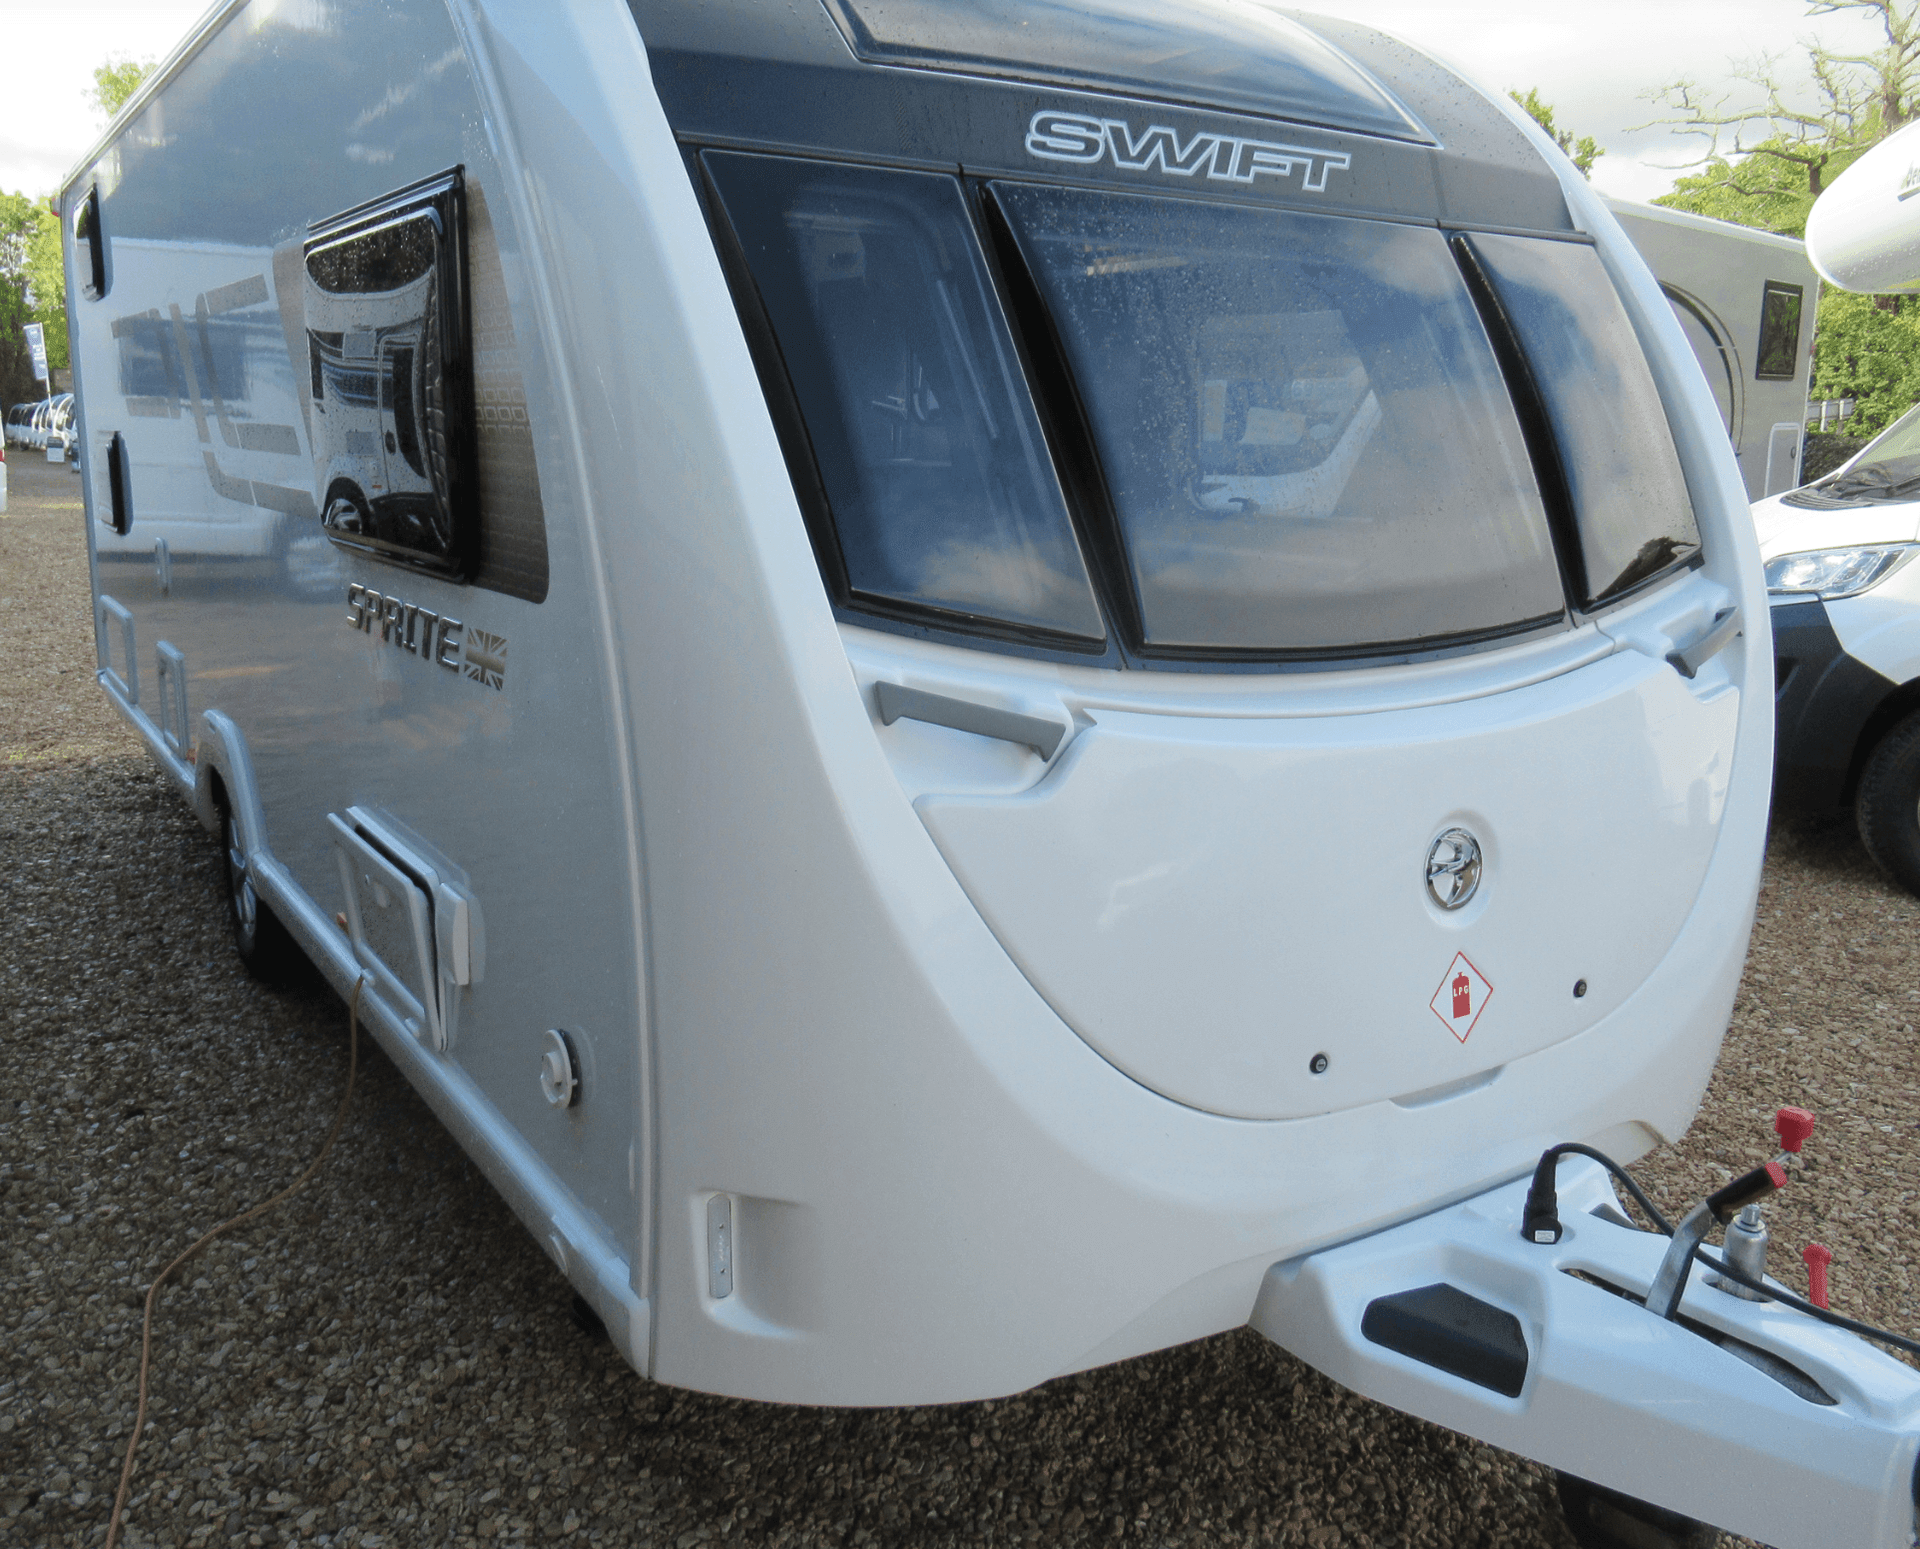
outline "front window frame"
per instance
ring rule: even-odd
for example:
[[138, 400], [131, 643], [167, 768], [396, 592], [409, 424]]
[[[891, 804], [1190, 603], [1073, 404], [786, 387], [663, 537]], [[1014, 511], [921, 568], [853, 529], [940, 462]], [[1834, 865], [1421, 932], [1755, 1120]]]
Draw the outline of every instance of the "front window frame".
[[[1049, 172], [984, 173], [806, 148], [687, 139], [681, 149], [729, 283], [837, 623], [944, 645], [1085, 666], [1221, 675], [1285, 675], [1411, 664], [1465, 657], [1561, 635], [1705, 564], [1704, 546], [1672, 567], [1601, 601], [1583, 603], [1567, 558], [1578, 540], [1550, 517], [1553, 550], [1563, 583], [1560, 611], [1518, 623], [1425, 640], [1298, 650], [1146, 645], [1119, 546], [1118, 524], [1079, 398], [1044, 306], [989, 191], [989, 184], [1014, 182], [1111, 193], [1111, 184]], [[829, 164], [943, 173], [957, 179], [1029, 388], [1091, 575], [1107, 634], [1099, 649], [1089, 650], [989, 616], [963, 616], [854, 594], [848, 583], [811, 439], [745, 253], [702, 161], [705, 151], [744, 150]], [[1513, 378], [1481, 295], [1473, 294], [1475, 308], [1493, 343], [1515, 414], [1526, 419], [1528, 390]], [[1372, 215], [1348, 217], [1436, 229], [1450, 241], [1481, 228]], [[1595, 245], [1585, 234], [1528, 231], [1510, 234]], [[1155, 197], [1211, 204], [1239, 202], [1168, 189]], [[1534, 474], [1552, 507], [1536, 456]]]

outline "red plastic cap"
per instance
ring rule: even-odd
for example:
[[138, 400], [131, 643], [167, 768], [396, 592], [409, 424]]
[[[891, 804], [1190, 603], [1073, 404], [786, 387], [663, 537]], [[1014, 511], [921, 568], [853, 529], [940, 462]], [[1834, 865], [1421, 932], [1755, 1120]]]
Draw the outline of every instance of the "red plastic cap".
[[1768, 1162], [1765, 1168], [1767, 1174], [1776, 1190], [1784, 1188], [1788, 1180], [1788, 1176], [1783, 1166], [1777, 1162]]
[[1778, 1109], [1774, 1127], [1785, 1151], [1797, 1154], [1815, 1127], [1816, 1119], [1813, 1113], [1802, 1108], [1788, 1106]]
[[1831, 1250], [1815, 1242], [1803, 1249], [1802, 1256], [1808, 1272], [1808, 1300], [1817, 1307], [1825, 1310], [1829, 1307], [1828, 1268], [1834, 1258]]

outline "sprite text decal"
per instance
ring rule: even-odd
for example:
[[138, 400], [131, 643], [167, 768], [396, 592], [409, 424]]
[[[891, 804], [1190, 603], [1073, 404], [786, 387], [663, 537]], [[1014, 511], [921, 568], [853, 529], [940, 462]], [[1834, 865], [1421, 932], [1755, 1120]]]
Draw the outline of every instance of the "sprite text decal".
[[1284, 178], [1298, 174], [1303, 191], [1325, 192], [1329, 171], [1348, 168], [1350, 155], [1271, 141], [1197, 130], [1184, 144], [1175, 128], [1154, 124], [1137, 135], [1128, 122], [1044, 109], [1033, 116], [1026, 139], [1028, 153], [1045, 160], [1087, 164], [1110, 157], [1117, 168], [1134, 171], [1155, 171], [1188, 178], [1203, 172], [1209, 179], [1251, 184], [1260, 175]]

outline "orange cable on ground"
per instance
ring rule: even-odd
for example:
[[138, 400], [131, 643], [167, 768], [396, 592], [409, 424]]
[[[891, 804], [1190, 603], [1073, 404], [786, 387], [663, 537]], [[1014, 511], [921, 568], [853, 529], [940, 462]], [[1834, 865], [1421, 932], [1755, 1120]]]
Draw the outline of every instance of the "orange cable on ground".
[[145, 1301], [136, 1416], [109, 1522], [105, 1549], [115, 1549], [133, 1473], [135, 1457], [142, 1432], [147, 1405], [152, 1320], [158, 1292], [171, 1275], [223, 1233], [276, 1207], [306, 1184], [326, 1159], [343, 1125], [357, 1078], [357, 1005], [366, 976], [357, 979], [350, 1002], [350, 1058], [348, 1083], [339, 1108], [319, 1153], [295, 1181], [269, 1199], [209, 1230], [163, 1269], [151, 1285]]

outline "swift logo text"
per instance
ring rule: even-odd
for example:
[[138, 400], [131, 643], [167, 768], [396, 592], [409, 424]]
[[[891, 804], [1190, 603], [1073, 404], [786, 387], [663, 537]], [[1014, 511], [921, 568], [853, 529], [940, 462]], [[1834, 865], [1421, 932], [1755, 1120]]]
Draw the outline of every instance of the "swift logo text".
[[1025, 146], [1036, 159], [1089, 165], [1110, 157], [1115, 167], [1130, 171], [1150, 171], [1190, 178], [1204, 172], [1208, 179], [1246, 184], [1263, 175], [1284, 178], [1299, 176], [1302, 191], [1325, 192], [1330, 172], [1350, 167], [1349, 154], [1207, 131], [1196, 131], [1184, 143], [1175, 129], [1154, 123], [1137, 135], [1127, 121], [1042, 109], [1031, 118]]

